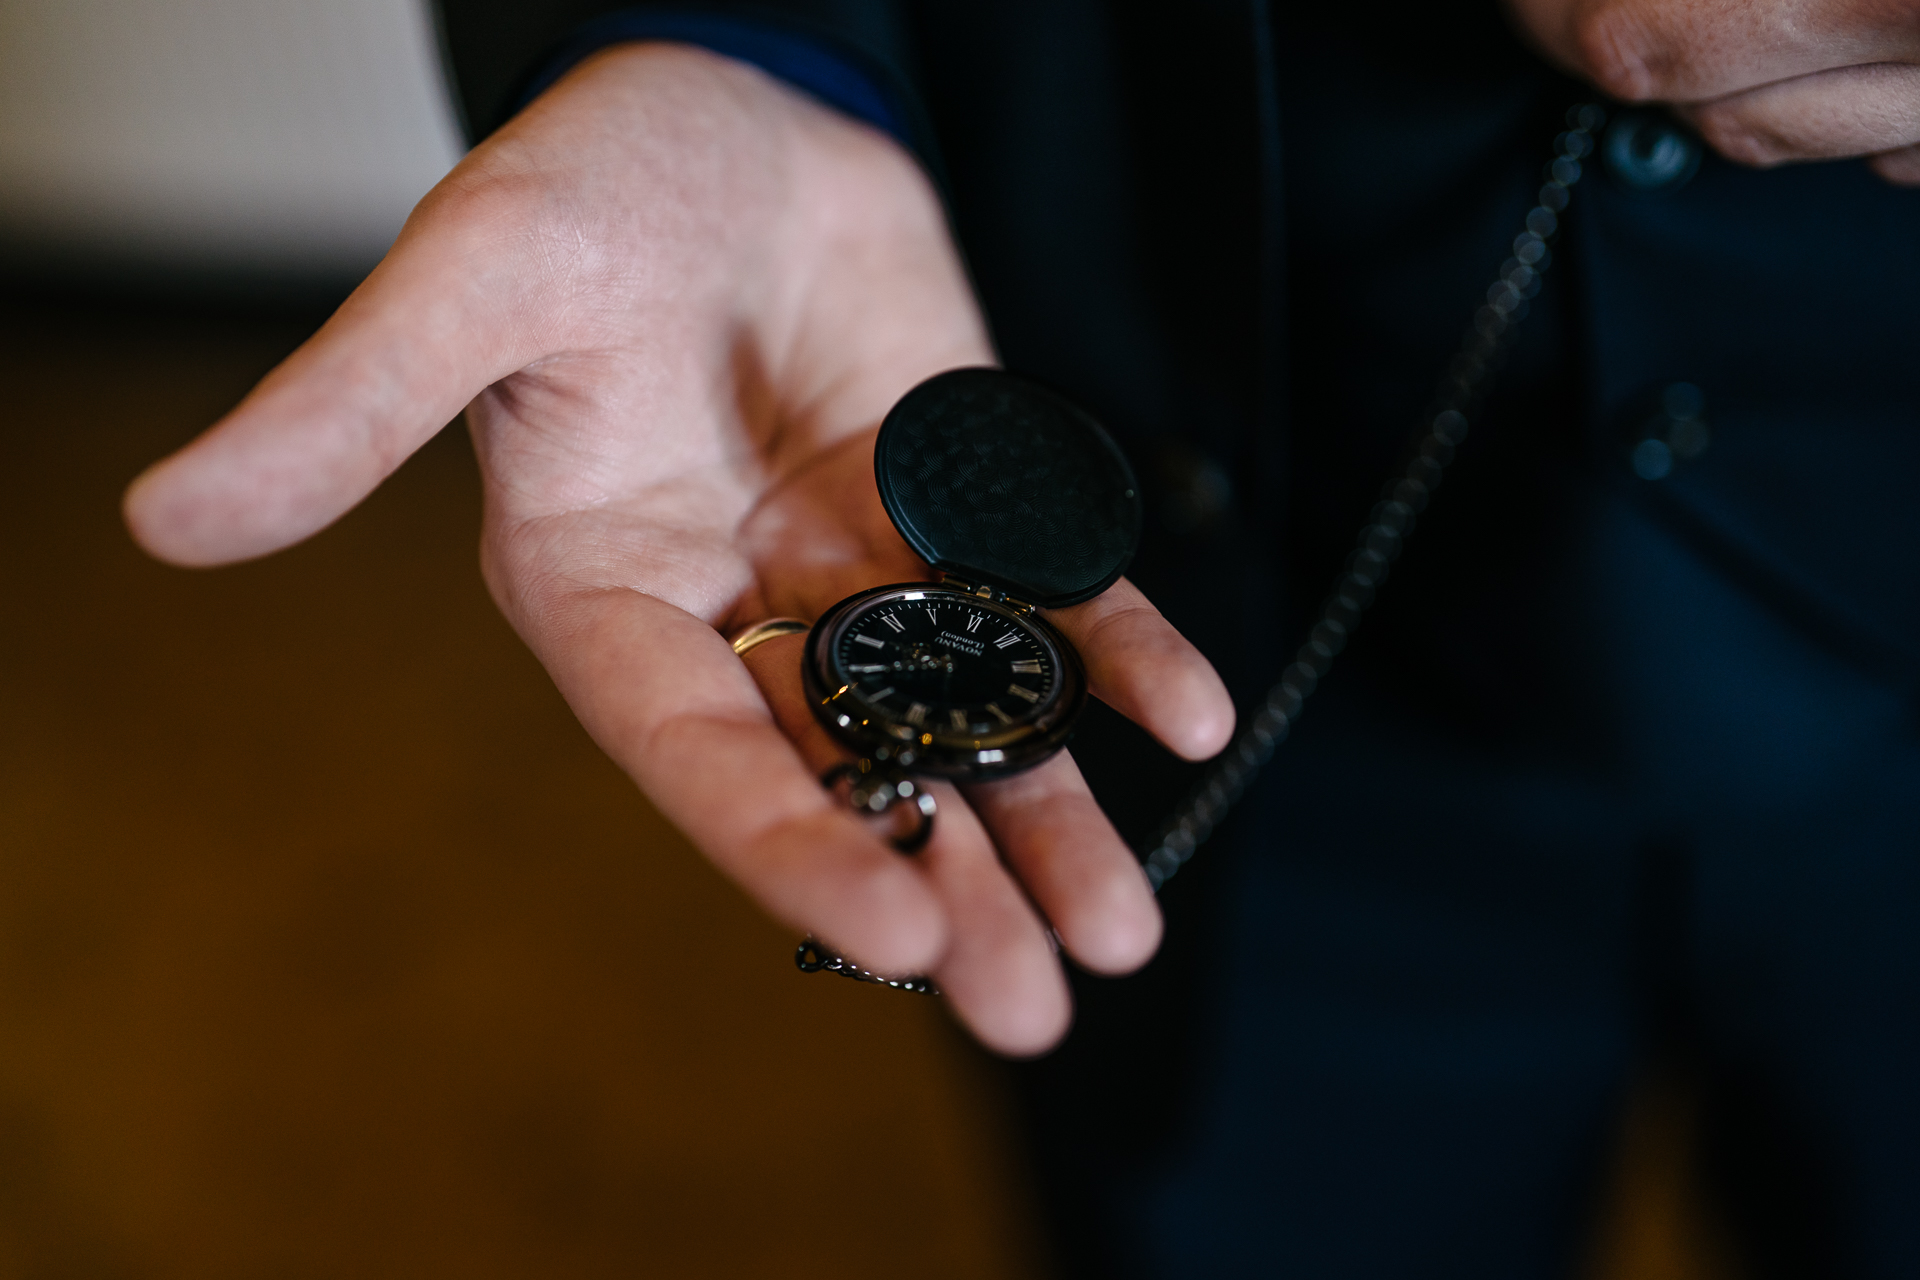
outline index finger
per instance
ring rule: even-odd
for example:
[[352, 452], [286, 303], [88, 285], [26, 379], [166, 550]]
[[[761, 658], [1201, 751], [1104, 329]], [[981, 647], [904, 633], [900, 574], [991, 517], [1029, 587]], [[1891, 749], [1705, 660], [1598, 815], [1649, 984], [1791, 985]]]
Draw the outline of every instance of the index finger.
[[1086, 663], [1091, 693], [1140, 725], [1171, 750], [1189, 760], [1203, 759], [1222, 751], [1231, 736], [1235, 715], [1230, 695], [1209, 661], [1162, 616], [1133, 584], [1124, 577], [1092, 601], [1048, 612], [1046, 618], [1070, 639]]
[[704, 621], [653, 597], [623, 588], [566, 594], [516, 623], [589, 733], [693, 843], [773, 914], [798, 929], [815, 930], [882, 972], [919, 972], [935, 962], [949, 945], [946, 915], [920, 867], [899, 857], [849, 811], [835, 804], [778, 728], [749, 673], [725, 641]]

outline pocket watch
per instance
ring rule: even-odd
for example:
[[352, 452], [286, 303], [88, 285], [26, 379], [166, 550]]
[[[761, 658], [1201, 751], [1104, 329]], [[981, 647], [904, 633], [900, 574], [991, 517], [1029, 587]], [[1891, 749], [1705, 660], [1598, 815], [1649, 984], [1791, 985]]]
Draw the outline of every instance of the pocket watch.
[[[1323, 679], [1346, 638], [1359, 622], [1468, 430], [1467, 409], [1485, 396], [1488, 378], [1499, 366], [1498, 356], [1509, 347], [1551, 261], [1548, 245], [1582, 175], [1581, 159], [1590, 154], [1607, 113], [1596, 104], [1582, 103], [1567, 110], [1567, 129], [1554, 139], [1555, 156], [1510, 257], [1486, 295], [1489, 300], [1470, 325], [1460, 354], [1448, 363], [1434, 397], [1439, 410], [1419, 428], [1408, 461], [1388, 478], [1388, 497], [1373, 508], [1359, 532], [1356, 549], [1304, 643], [1229, 750], [1223, 751], [1188, 797], [1161, 825], [1144, 859], [1144, 869], [1155, 892], [1193, 856], [1291, 730], [1303, 704]], [[809, 672], [810, 687], [824, 689], [837, 674], [836, 696], [845, 697], [852, 687], [850, 663], [832, 667], [830, 647], [846, 627], [823, 638], [821, 628], [842, 612], [878, 613], [888, 603], [909, 610], [921, 601], [904, 598], [911, 591], [941, 594], [951, 586], [960, 596], [960, 606], [972, 604], [971, 595], [997, 605], [1012, 605], [1019, 621], [1037, 621], [1021, 602], [1047, 604], [1024, 555], [1013, 572], [992, 572], [1005, 563], [968, 550], [943, 551], [964, 543], [946, 541], [951, 526], [962, 522], [955, 509], [972, 511], [978, 484], [1003, 483], [1006, 470], [996, 444], [987, 444], [975, 472], [966, 458], [954, 464], [968, 430], [952, 431], [903, 423], [907, 443], [890, 456], [885, 438], [895, 419], [889, 416], [876, 457], [876, 469], [889, 515], [915, 549], [950, 576], [937, 588], [913, 584], [878, 589], [845, 600], [815, 628], [808, 658], [827, 678]], [[969, 392], [987, 404], [978, 410], [993, 419], [991, 400], [996, 384], [1012, 399], [1031, 405], [1041, 419], [1054, 414], [1085, 418], [1062, 401], [1048, 402], [1046, 392], [1006, 377], [968, 369], [936, 378], [909, 395], [894, 412], [900, 416], [916, 396], [948, 379], [978, 379]], [[909, 740], [906, 734], [885, 734], [884, 726], [896, 718], [889, 699], [881, 698], [879, 710], [863, 725], [852, 716], [858, 699], [847, 702], [847, 721], [827, 721], [828, 704], [816, 700], [816, 711], [841, 740], [857, 750], [866, 742], [879, 743], [873, 749], [933, 749], [939, 740]], [[864, 969], [810, 937], [796, 949], [795, 964], [804, 972], [831, 972], [863, 982], [920, 992], [937, 991], [926, 977], [891, 977]], [[1088, 438], [1113, 445], [1090, 423], [1091, 438], [1065, 427], [1065, 436], [1094, 451], [1089, 465], [1069, 465], [1068, 474], [1084, 479], [1111, 465], [1124, 502], [1103, 507], [1112, 523], [1101, 527], [1098, 515], [1089, 528], [1138, 529], [1138, 505], [1124, 458], [1103, 465]], [[979, 751], [1001, 749], [976, 738], [971, 744], [957, 737], [941, 760], [960, 759], [963, 768], [952, 776], [992, 776], [980, 770], [1010, 771], [1022, 766], [1003, 759], [981, 760]], [[1095, 595], [1114, 580], [1091, 575], [1094, 584], [1080, 596], [1069, 592], [1065, 603]], [[926, 525], [915, 522], [913, 514], [924, 506], [945, 511]], [[867, 807], [884, 810], [886, 800], [879, 786], [869, 786], [863, 794], [882, 802]], [[1048, 628], [1066, 661], [1078, 668], [1070, 647]], [[1121, 563], [1131, 556], [1134, 534], [1126, 534], [1113, 545], [1124, 546]], [[777, 619], [785, 634], [806, 629], [806, 623]], [[951, 485], [962, 490], [960, 496], [942, 499], [935, 489]], [[1084, 511], [1097, 505], [1083, 495], [1067, 503]], [[964, 718], [970, 731], [976, 723], [968, 707], [960, 707], [966, 714], [949, 722], [956, 726]], [[922, 441], [934, 456], [923, 461], [914, 456]], [[954, 410], [936, 403], [928, 413], [937, 418]], [[907, 497], [888, 497], [890, 483], [900, 484]], [[858, 766], [839, 766], [835, 772], [858, 772]], [[1036, 487], [1042, 492], [1052, 486], [1051, 477]], [[921, 813], [931, 822], [931, 808], [922, 804]], [[1030, 763], [1036, 763], [1051, 751], [1041, 751]], [[1034, 504], [1044, 513], [1047, 509], [1043, 498]], [[1036, 714], [1045, 697], [1033, 699]], [[972, 567], [989, 563], [988, 573]], [[981, 691], [995, 687], [982, 679]], [[918, 480], [925, 492], [909, 487]], [[856, 728], [868, 738], [853, 737]], [[859, 762], [872, 768], [873, 758]], [[917, 835], [923, 842], [928, 826]]]
[[1065, 745], [1086, 702], [1085, 668], [1071, 643], [1046, 620], [1045, 611], [1094, 599], [1122, 575], [1139, 541], [1143, 509], [1133, 471], [1113, 439], [1095, 420], [1054, 391], [993, 368], [964, 368], [941, 373], [910, 390], [886, 416], [874, 447], [876, 480], [883, 507], [906, 542], [941, 575], [940, 581], [882, 585], [839, 601], [812, 626], [803, 653], [803, 681], [813, 712], [830, 735], [860, 758], [829, 773], [828, 782], [854, 778], [853, 804], [879, 812], [898, 799], [915, 799], [925, 819], [914, 847], [930, 830], [931, 798], [915, 790], [910, 774], [977, 781], [1010, 775], [1045, 761]]

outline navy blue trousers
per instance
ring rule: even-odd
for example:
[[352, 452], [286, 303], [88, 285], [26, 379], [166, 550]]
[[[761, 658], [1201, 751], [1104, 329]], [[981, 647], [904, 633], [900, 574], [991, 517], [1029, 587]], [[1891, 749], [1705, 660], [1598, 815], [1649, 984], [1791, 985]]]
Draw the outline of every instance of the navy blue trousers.
[[1071, 1275], [1513, 1278], [1565, 1277], [1578, 1266], [1627, 1092], [1654, 1062], [1685, 1072], [1698, 1098], [1709, 1188], [1758, 1275], [1920, 1277], [1920, 729], [1911, 692], [1852, 666], [1730, 580], [1624, 491], [1603, 496], [1567, 557], [1561, 639], [1581, 723], [1495, 740], [1451, 733], [1444, 717], [1410, 716], [1367, 675], [1365, 656], [1332, 674], [1227, 834], [1193, 863], [1189, 900], [1168, 888], [1174, 942], [1149, 975], [1120, 984], [1081, 983], [1084, 1025], [1057, 1059], [1025, 1069], [1024, 1091], [1043, 1184]]

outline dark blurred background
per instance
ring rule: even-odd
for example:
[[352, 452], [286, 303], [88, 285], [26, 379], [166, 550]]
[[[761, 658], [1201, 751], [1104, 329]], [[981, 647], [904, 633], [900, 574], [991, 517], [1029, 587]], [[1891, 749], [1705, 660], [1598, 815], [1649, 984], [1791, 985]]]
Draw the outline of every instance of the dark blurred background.
[[[997, 1073], [951, 1027], [937, 1003], [794, 972], [790, 937], [724, 884], [592, 745], [487, 599], [476, 569], [477, 477], [464, 434], [445, 431], [363, 507], [309, 543], [264, 562], [207, 573], [171, 570], [142, 558], [118, 524], [118, 493], [139, 468], [204, 428], [306, 335], [376, 258], [461, 145], [427, 9], [407, 0], [0, 0], [0, 798], [0, 1277], [518, 1275], [1026, 1277], [1047, 1271]], [[1690, 1192], [1687, 1100], [1650, 1080], [1622, 1133], [1613, 1187], [1595, 1210], [1594, 1280], [1707, 1280], [1728, 1275]]]

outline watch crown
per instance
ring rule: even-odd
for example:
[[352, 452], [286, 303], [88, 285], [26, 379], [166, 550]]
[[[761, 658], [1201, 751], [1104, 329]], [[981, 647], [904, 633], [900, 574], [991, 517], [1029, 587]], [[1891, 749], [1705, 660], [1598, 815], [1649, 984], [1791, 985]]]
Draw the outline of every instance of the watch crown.
[[973, 583], [943, 570], [941, 580], [943, 585], [953, 587], [974, 596], [1010, 606], [1023, 615], [1033, 613], [1034, 605], [1010, 596], [987, 585]]

